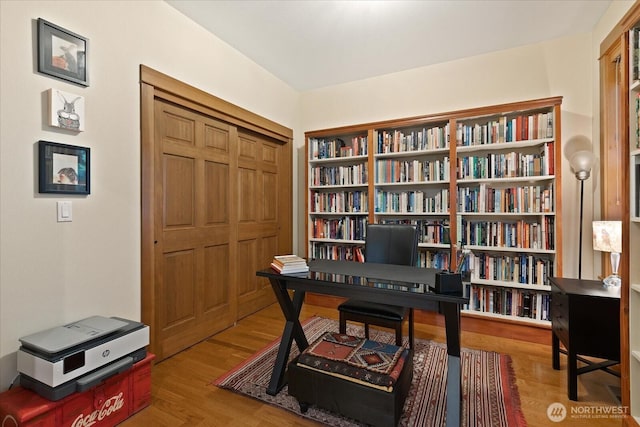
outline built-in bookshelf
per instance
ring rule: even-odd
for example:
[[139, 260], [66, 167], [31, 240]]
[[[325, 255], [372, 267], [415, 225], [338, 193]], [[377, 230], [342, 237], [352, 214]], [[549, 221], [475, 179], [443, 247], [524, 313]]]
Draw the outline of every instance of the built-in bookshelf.
[[[557, 233], [561, 220], [560, 113], [561, 97], [541, 99], [306, 133], [308, 161], [308, 256], [312, 258], [358, 259], [356, 249], [364, 244], [365, 234], [347, 234], [344, 229], [345, 222], [350, 222], [349, 230], [362, 231], [366, 223], [414, 223], [420, 231], [419, 266], [463, 271], [470, 300], [463, 314], [539, 326], [549, 326], [550, 277], [561, 275], [561, 234]], [[342, 185], [325, 176], [353, 175], [358, 170], [358, 181], [346, 180]], [[458, 256], [463, 249], [472, 252], [459, 267]]]
[[369, 148], [367, 131], [355, 134], [319, 136], [307, 139], [308, 163], [308, 203], [307, 207], [308, 217], [308, 257], [316, 259], [356, 259], [355, 250], [364, 244], [365, 230], [369, 214], [369, 171], [368, 158]]
[[629, 127], [629, 178], [630, 200], [629, 208], [630, 212], [629, 225], [629, 253], [632, 254], [629, 264], [629, 284], [628, 288], [629, 322], [629, 353], [630, 414], [640, 424], [640, 385], [638, 379], [640, 375], [640, 316], [640, 264], [633, 261], [633, 254], [637, 254], [640, 249], [640, 120], [640, 56], [639, 52], [640, 36], [640, 24], [636, 24], [629, 32]]

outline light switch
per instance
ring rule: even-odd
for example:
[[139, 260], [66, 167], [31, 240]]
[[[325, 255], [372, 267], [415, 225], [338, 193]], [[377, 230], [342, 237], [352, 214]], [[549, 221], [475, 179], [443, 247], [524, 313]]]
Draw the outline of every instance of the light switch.
[[58, 222], [72, 222], [72, 201], [57, 201], [57, 218]]

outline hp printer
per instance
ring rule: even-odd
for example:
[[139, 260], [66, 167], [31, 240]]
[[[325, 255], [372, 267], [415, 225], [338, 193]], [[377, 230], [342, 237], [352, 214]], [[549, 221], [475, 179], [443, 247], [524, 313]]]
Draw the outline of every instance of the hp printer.
[[146, 347], [149, 343], [149, 327], [141, 323], [116, 317], [93, 316], [73, 323], [57, 327], [20, 338], [21, 346], [18, 351], [17, 358], [18, 371], [20, 375], [20, 385], [33, 391], [50, 400], [59, 400], [75, 392], [82, 392], [100, 383], [109, 377], [127, 370], [135, 363], [146, 358]]

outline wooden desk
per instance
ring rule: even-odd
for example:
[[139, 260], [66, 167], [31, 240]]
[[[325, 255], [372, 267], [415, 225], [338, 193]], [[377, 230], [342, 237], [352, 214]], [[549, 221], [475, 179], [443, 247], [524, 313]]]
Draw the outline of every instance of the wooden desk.
[[[620, 287], [604, 287], [601, 281], [572, 279], [553, 277], [551, 281], [552, 291], [551, 311], [552, 325], [552, 361], [554, 370], [560, 369], [560, 352], [568, 355], [568, 395], [571, 400], [578, 400], [577, 391], [577, 375], [600, 369], [617, 376], [621, 376], [617, 372], [608, 368], [620, 362]], [[595, 363], [580, 356], [588, 356], [606, 360]], [[587, 365], [578, 369], [577, 364], [579, 360]], [[560, 350], [560, 340], [567, 351]]]
[[[434, 304], [439, 302], [445, 321], [448, 359], [446, 427], [459, 427], [461, 406], [460, 315], [461, 306], [468, 303], [468, 297], [442, 294], [437, 294], [431, 290], [435, 284], [435, 275], [437, 270], [406, 266], [344, 261], [314, 260], [309, 262], [310, 273], [301, 275], [281, 275], [271, 269], [259, 271], [255, 274], [269, 279], [286, 321], [280, 345], [267, 392], [271, 395], [276, 395], [285, 384], [285, 372], [293, 339], [301, 352], [309, 346], [299, 319], [299, 315], [306, 291], [310, 292], [402, 306], [419, 309], [434, 309]], [[295, 291], [291, 297], [289, 290]]]

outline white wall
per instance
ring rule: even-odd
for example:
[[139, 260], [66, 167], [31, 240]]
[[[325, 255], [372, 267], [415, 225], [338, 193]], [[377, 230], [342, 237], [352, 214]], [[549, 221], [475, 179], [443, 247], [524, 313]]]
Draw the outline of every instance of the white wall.
[[[140, 198], [139, 65], [144, 64], [288, 127], [295, 127], [299, 94], [162, 1], [27, 1], [0, 1], [0, 94], [0, 328], [0, 390], [6, 389], [16, 374], [16, 352], [19, 337], [95, 314], [140, 320]], [[91, 147], [91, 195], [68, 197], [37, 194], [36, 144], [38, 139]], [[36, 20], [40, 17], [90, 39], [88, 56], [90, 87], [85, 88], [39, 74], [35, 60]], [[49, 87], [84, 96], [86, 107], [86, 131], [78, 135], [46, 126], [44, 94]], [[73, 223], [56, 223], [56, 200], [73, 200]]]

